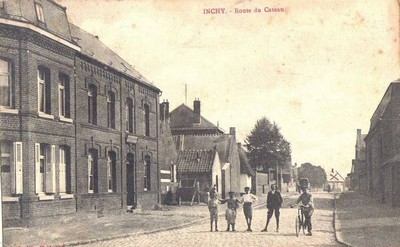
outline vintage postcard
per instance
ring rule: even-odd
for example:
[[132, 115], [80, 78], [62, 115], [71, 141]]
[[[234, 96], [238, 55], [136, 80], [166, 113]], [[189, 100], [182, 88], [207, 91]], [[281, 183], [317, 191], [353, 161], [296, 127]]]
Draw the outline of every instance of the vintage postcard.
[[393, 0], [376, 1], [314, 0], [305, 1], [275, 0], [199, 1], [167, 0], [163, 1], [125, 0], [0, 0], [0, 125], [2, 246], [64, 246], [73, 245], [106, 246], [266, 246], [397, 246], [399, 242], [400, 192], [400, 126], [400, 75], [400, 2]]

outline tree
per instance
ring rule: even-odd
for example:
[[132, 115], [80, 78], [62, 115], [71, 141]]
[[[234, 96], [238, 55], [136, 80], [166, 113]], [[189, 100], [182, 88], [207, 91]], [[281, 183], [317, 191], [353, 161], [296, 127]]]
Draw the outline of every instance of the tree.
[[264, 171], [268, 171], [269, 168], [275, 168], [278, 166], [282, 167], [285, 163], [290, 161], [291, 156], [291, 150], [290, 143], [286, 141], [281, 133], [279, 128], [275, 122], [271, 123], [266, 117], [262, 117], [262, 118], [258, 120], [255, 126], [247, 137], [245, 141], [245, 145], [247, 149], [247, 153], [249, 161], [253, 168]]
[[298, 177], [301, 178], [308, 178], [310, 183], [312, 187], [321, 187], [326, 183], [327, 179], [327, 175], [324, 169], [320, 166], [315, 166], [310, 163], [303, 163], [298, 169]]

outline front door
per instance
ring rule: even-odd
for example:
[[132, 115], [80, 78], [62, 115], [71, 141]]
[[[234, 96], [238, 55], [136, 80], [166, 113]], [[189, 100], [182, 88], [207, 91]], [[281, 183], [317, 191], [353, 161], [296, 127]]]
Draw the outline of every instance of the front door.
[[127, 165], [126, 169], [127, 173], [127, 205], [130, 206], [136, 206], [135, 203], [135, 172], [134, 159], [134, 155], [132, 154], [128, 154]]

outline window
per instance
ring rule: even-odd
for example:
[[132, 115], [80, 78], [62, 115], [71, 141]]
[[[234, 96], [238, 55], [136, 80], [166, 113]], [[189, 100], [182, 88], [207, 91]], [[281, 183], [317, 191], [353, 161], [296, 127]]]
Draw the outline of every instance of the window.
[[150, 115], [149, 117], [150, 112], [150, 108], [148, 104], [146, 104], [144, 105], [145, 119], [145, 134], [146, 136], [150, 136]]
[[92, 124], [97, 124], [97, 88], [96, 86], [91, 84], [90, 86], [89, 84], [88, 97], [88, 122]]
[[71, 175], [70, 154], [70, 150], [68, 146], [61, 146], [59, 150], [59, 190], [60, 194], [70, 194], [72, 193], [71, 188]]
[[89, 152], [88, 159], [88, 192], [91, 193], [98, 193], [98, 167], [97, 152], [96, 150], [92, 150]]
[[39, 66], [38, 71], [38, 79], [37, 77], [38, 83], [38, 102], [39, 112], [45, 113], [46, 114], [50, 114], [51, 112], [51, 98], [50, 77], [50, 72], [47, 68]]
[[70, 87], [69, 78], [68, 76], [64, 74], [60, 74], [59, 77], [59, 83], [58, 87], [59, 91], [59, 101], [58, 99], [59, 105], [59, 116], [66, 117], [64, 118], [69, 118], [70, 116]]
[[14, 105], [12, 105], [13, 92], [12, 69], [11, 65], [12, 64], [7, 61], [0, 59], [0, 88], [1, 106], [7, 107], [10, 108]]
[[108, 192], [116, 192], [116, 156], [115, 152], [110, 152], [108, 153], [107, 162], [107, 174], [108, 188]]
[[36, 194], [53, 193], [55, 192], [55, 146], [41, 143], [36, 143], [35, 146], [35, 188]]
[[35, 8], [38, 21], [42, 23], [45, 23], [44, 15], [42, 6], [40, 4], [36, 3], [35, 4]]
[[176, 166], [172, 161], [171, 163], [171, 182], [175, 182], [176, 180]]
[[133, 133], [134, 131], [134, 106], [133, 101], [131, 98], [127, 98], [126, 109], [126, 131], [130, 132], [128, 133]]
[[194, 187], [195, 179], [181, 179], [181, 187]]
[[22, 194], [22, 143], [20, 142], [0, 141], [1, 172], [2, 186], [1, 190], [3, 196], [10, 196], [14, 194]]
[[109, 91], [107, 95], [107, 107], [108, 123], [108, 127], [114, 129], [115, 129], [115, 93], [111, 91]]
[[144, 190], [147, 191], [151, 190], [151, 180], [150, 175], [151, 177], [150, 170], [151, 172], [150, 168], [151, 160], [149, 155], [145, 155], [144, 162]]

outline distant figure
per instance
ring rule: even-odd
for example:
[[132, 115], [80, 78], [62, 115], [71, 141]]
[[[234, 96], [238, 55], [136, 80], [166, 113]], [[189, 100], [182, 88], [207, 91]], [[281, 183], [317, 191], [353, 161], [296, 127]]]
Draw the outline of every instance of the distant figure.
[[327, 187], [328, 189], [328, 193], [332, 192], [331, 191], [331, 187], [329, 183]]
[[276, 190], [276, 185], [272, 184], [274, 185], [271, 185], [271, 191], [268, 193], [267, 198], [267, 209], [268, 207], [267, 220], [266, 225], [262, 232], [267, 232], [267, 229], [271, 218], [275, 211], [276, 225], [276, 232], [279, 232], [279, 224], [280, 210], [283, 200], [279, 191]]
[[313, 196], [312, 195], [309, 191], [308, 187], [303, 186], [305, 187], [301, 187], [302, 193], [297, 200], [296, 203], [291, 206], [292, 207], [293, 207], [300, 202], [301, 202], [301, 210], [305, 217], [305, 223], [307, 227], [308, 232], [307, 234], [308, 236], [312, 236], [312, 225], [311, 218], [313, 214], [314, 210]]
[[247, 227], [248, 227], [246, 231], [252, 231], [251, 227], [253, 210], [252, 205], [257, 199], [258, 198], [254, 195], [250, 193], [250, 188], [245, 186], [244, 191], [245, 189], [245, 193], [242, 197], [240, 201], [243, 203], [243, 209], [247, 225]]
[[235, 192], [231, 191], [229, 193], [229, 197], [228, 199], [220, 200], [220, 201], [222, 204], [227, 203], [228, 209], [227, 207], [225, 218], [226, 216], [227, 224], [227, 230], [225, 231], [230, 231], [230, 226], [232, 226], [232, 231], [236, 231], [235, 227], [235, 223], [237, 214], [237, 208], [239, 208], [239, 200], [235, 198]]
[[215, 221], [215, 231], [218, 231], [218, 205], [219, 201], [216, 196], [216, 194], [215, 193], [213, 198], [212, 196], [208, 201], [208, 207], [210, 214], [210, 230], [212, 233], [213, 229], [213, 224]]

